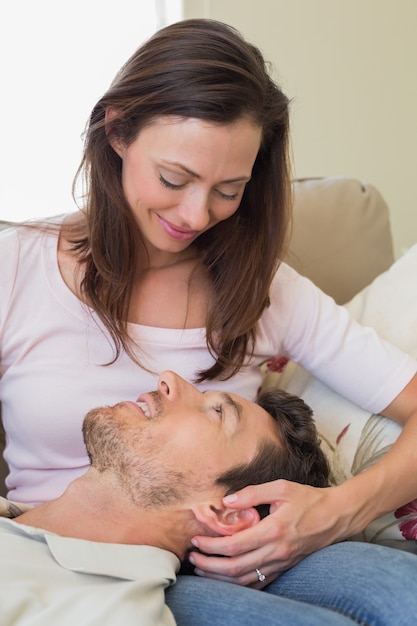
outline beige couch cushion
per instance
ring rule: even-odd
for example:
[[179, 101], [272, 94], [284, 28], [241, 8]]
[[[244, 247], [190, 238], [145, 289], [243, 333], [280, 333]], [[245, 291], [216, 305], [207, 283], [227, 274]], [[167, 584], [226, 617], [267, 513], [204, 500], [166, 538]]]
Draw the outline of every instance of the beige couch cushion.
[[346, 302], [392, 264], [394, 257], [388, 207], [377, 189], [371, 185], [362, 183], [358, 180], [340, 177], [296, 180], [294, 184], [294, 221], [290, 249], [287, 262], [302, 274], [307, 276], [327, 293], [333, 296], [338, 303], [342, 304]]

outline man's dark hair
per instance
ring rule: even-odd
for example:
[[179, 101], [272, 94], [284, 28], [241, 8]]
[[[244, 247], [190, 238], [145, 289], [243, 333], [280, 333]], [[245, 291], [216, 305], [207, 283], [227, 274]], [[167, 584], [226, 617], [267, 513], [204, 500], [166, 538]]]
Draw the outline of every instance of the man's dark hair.
[[[302, 399], [279, 389], [272, 389], [260, 393], [255, 402], [273, 417], [276, 423], [279, 436], [279, 444], [267, 440], [262, 443], [256, 456], [250, 463], [237, 466], [221, 474], [216, 480], [216, 484], [223, 485], [227, 488], [227, 493], [232, 493], [249, 485], [258, 484], [282, 479], [318, 487], [328, 487], [330, 470], [328, 461], [320, 446], [320, 442], [313, 417], [313, 411]], [[263, 505], [258, 508], [262, 518], [269, 513], [269, 505]]]

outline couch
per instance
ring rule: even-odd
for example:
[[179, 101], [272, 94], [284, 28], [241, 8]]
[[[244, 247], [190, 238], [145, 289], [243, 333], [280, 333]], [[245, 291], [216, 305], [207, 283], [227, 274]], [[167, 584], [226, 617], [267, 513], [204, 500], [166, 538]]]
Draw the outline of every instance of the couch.
[[[413, 246], [398, 260], [394, 259], [388, 207], [376, 188], [356, 180], [341, 178], [324, 178], [296, 181], [295, 188], [294, 226], [287, 261], [347, 308], [352, 316], [360, 322], [373, 327], [385, 338], [417, 358], [417, 289], [413, 289], [417, 272], [417, 244]], [[389, 449], [401, 431], [400, 426], [390, 420], [363, 410], [331, 390], [295, 363], [285, 363], [278, 358], [264, 368], [264, 387], [278, 386], [303, 397], [313, 409], [323, 448], [329, 458], [333, 483], [337, 484], [362, 471], [375, 462]], [[353, 539], [382, 544], [417, 553], [417, 500], [374, 521]]]
[[[326, 177], [294, 181], [294, 215], [290, 244], [286, 261], [301, 273], [307, 276], [340, 304], [345, 305], [358, 320], [373, 325], [389, 339], [417, 357], [417, 332], [413, 346], [409, 345], [409, 330], [417, 327], [417, 298], [401, 278], [417, 271], [417, 247], [395, 263], [388, 206], [376, 188], [358, 180], [341, 177]], [[277, 358], [274, 366], [264, 365], [264, 387], [276, 385], [301, 395], [313, 408], [323, 447], [330, 461], [333, 482], [337, 483], [362, 470], [386, 451], [398, 435], [400, 429], [398, 425], [382, 417], [368, 414], [331, 391], [293, 362], [285, 364]], [[408, 507], [377, 520], [355, 539], [385, 544], [417, 552], [417, 503], [411, 503]], [[389, 307], [385, 316], [381, 314], [381, 303], [392, 302], [393, 284], [397, 289], [394, 308]], [[404, 316], [404, 306], [408, 311], [402, 334], [398, 336], [398, 316]], [[4, 492], [4, 479], [7, 469], [4, 464], [0, 469], [0, 494]]]

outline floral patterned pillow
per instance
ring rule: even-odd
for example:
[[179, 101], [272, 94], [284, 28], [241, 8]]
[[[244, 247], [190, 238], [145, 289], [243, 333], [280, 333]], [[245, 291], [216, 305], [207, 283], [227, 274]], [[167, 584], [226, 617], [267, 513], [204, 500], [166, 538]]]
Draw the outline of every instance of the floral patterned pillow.
[[[330, 461], [332, 483], [338, 484], [364, 470], [383, 456], [396, 439], [401, 429], [398, 424], [381, 416], [371, 414], [345, 399], [314, 378], [302, 368], [280, 356], [264, 363], [264, 386], [276, 385], [301, 396], [313, 409], [323, 447]], [[413, 356], [417, 358], [417, 243], [386, 272], [382, 274], [356, 296], [346, 305], [352, 316], [362, 323], [374, 327], [381, 335]], [[390, 545], [417, 552], [417, 500], [374, 521], [359, 535], [352, 539]]]

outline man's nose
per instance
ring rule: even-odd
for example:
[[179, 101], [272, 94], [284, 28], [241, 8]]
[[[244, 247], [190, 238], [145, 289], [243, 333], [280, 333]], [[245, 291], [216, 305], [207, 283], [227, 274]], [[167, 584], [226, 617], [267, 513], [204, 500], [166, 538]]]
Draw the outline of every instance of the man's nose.
[[158, 380], [158, 391], [172, 402], [178, 402], [185, 399], [186, 395], [188, 398], [194, 391], [199, 393], [197, 389], [191, 384], [186, 381], [180, 376], [173, 371], [167, 370], [161, 374]]

